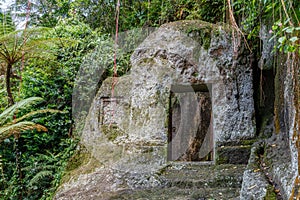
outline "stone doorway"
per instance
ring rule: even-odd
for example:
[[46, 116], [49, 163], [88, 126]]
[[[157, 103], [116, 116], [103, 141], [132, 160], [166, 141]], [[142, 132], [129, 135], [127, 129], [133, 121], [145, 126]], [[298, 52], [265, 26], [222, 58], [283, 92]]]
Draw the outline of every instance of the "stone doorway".
[[168, 161], [178, 161], [189, 162], [196, 161], [200, 162], [203, 161], [210, 162], [214, 161], [214, 142], [212, 121], [212, 113], [211, 88], [211, 84], [203, 84], [199, 85], [189, 86], [178, 85], [172, 86], [169, 101], [170, 104], [169, 117], [168, 146]]

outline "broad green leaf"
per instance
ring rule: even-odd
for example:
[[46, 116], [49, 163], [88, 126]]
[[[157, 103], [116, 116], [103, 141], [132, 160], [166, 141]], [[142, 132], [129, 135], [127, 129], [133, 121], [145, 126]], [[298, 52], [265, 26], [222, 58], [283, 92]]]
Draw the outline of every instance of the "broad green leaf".
[[286, 53], [291, 52], [295, 52], [296, 48], [295, 46], [291, 45], [286, 45], [284, 51]]
[[298, 37], [296, 36], [293, 37], [288, 40], [292, 42], [293, 42], [293, 43], [297, 41], [298, 39]]
[[286, 38], [286, 36], [282, 36], [284, 37], [280, 37], [278, 40], [278, 42], [282, 44], [283, 43], [285, 42]]
[[288, 28], [284, 31], [287, 33], [292, 33], [294, 31], [294, 27], [286, 27]]
[[273, 25], [272, 28], [272, 30], [277, 30], [278, 26], [277, 25]]

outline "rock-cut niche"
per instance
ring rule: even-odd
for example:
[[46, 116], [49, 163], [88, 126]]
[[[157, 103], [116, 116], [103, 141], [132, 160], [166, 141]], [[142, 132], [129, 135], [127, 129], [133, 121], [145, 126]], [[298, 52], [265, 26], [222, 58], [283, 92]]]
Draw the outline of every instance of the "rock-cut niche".
[[212, 118], [212, 113], [211, 88], [211, 84], [202, 84], [200, 85], [187, 86], [179, 85], [174, 85], [171, 87], [171, 91], [169, 99], [169, 107], [170, 105], [169, 113], [168, 144], [168, 161], [182, 161], [186, 162], [197, 161], [214, 161], [214, 144]]

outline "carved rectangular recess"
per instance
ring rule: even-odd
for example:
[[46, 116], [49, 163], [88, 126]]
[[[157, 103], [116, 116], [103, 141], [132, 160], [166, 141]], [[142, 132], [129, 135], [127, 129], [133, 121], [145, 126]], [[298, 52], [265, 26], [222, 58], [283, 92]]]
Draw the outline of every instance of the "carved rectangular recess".
[[169, 115], [168, 148], [168, 161], [198, 162], [213, 162], [215, 153], [214, 144], [213, 129], [211, 92], [212, 84], [199, 84], [197, 85], [172, 85], [169, 101]]
[[99, 120], [101, 125], [112, 125], [117, 124], [117, 123], [116, 119], [120, 112], [120, 104], [123, 98], [124, 97], [101, 97], [100, 100], [100, 107]]

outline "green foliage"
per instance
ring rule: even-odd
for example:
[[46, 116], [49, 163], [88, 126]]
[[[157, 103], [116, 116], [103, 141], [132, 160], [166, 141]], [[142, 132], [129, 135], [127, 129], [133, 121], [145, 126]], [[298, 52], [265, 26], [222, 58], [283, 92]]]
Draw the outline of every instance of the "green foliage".
[[204, 0], [162, 0], [154, 0], [150, 1], [136, 1], [129, 5], [126, 2], [121, 5], [120, 18], [122, 26], [120, 30], [127, 30], [138, 27], [145, 27], [143, 26], [154, 27], [159, 26], [165, 23], [179, 20], [192, 19], [198, 19], [203, 20], [214, 23], [222, 21], [223, 17], [223, 13], [225, 5], [223, 0], [210, 1]]
[[297, 27], [288, 23], [290, 21], [288, 20], [283, 23], [280, 21], [275, 22], [270, 31], [271, 33], [272, 31], [273, 35], [270, 40], [278, 39], [277, 40], [278, 44], [274, 47], [278, 49], [279, 49], [280, 52], [288, 53], [289, 52], [298, 52], [300, 55], [300, 45], [299, 41], [300, 31], [300, 23]]
[[249, 1], [239, 0], [238, 0], [233, 2], [234, 13], [237, 20], [237, 21], [242, 28], [245, 33], [248, 34], [248, 39], [251, 39], [251, 37], [257, 37], [259, 33], [260, 25], [260, 18], [259, 18], [262, 11], [262, 5], [261, 1], [253, 0]]
[[49, 27], [55, 27], [60, 18], [64, 18], [69, 17], [70, 4], [70, 0], [42, 0], [30, 1], [30, 11], [28, 8], [28, 0], [18, 0], [11, 4], [9, 8], [10, 8], [11, 12], [16, 11], [18, 12], [14, 14], [18, 17], [20, 21], [25, 21], [27, 14], [30, 14], [30, 17], [28, 23], [30, 26], [34, 26], [34, 25], [38, 26]]
[[272, 29], [269, 30], [269, 33], [274, 35], [270, 39], [270, 41], [275, 41], [276, 43], [275, 47], [280, 51], [287, 53], [288, 52], [292, 52], [299, 51], [299, 37], [300, 25], [299, 21], [300, 11], [300, 7], [299, 3], [295, 0], [287, 1], [280, 1], [266, 0], [262, 1], [254, 0], [250, 1], [238, 0], [234, 2], [235, 14], [237, 18], [238, 18], [243, 29], [248, 36], [249, 40], [252, 37], [259, 37], [260, 26], [264, 21], [265, 25], [273, 23]]
[[37, 103], [43, 101], [43, 99], [38, 97], [32, 97], [21, 101], [10, 107], [0, 114], [0, 126], [2, 126], [6, 123], [11, 122], [13, 120], [13, 116], [16, 114], [19, 109], [25, 109], [25, 108]]
[[[74, 153], [77, 144], [76, 140], [70, 139], [65, 139], [60, 141], [61, 142], [57, 145], [63, 149], [63, 151], [53, 154], [48, 151], [42, 154], [37, 153], [37, 154], [26, 156], [26, 159], [23, 158], [22, 165], [26, 167], [22, 168], [23, 179], [23, 183], [21, 186], [18, 181], [18, 174], [14, 171], [9, 171], [15, 169], [15, 163], [10, 161], [7, 157], [7, 155], [4, 151], [4, 149], [2, 149], [1, 153], [4, 154], [3, 159], [3, 175], [5, 176], [0, 177], [0, 194], [2, 199], [18, 199], [18, 191], [22, 189], [23, 191], [23, 199], [30, 200], [40, 199], [39, 200], [51, 199], [56, 189], [59, 185], [61, 179], [69, 157]], [[5, 141], [7, 148], [11, 142]]]
[[27, 199], [50, 199], [58, 186], [62, 177], [64, 169], [65, 169], [67, 162], [66, 162], [73, 153], [77, 144], [76, 140], [70, 139], [63, 139], [59, 144], [59, 146], [63, 146], [64, 150], [58, 153], [53, 154], [49, 150], [43, 154], [39, 154], [39, 153], [34, 156], [30, 156], [24, 165], [28, 166], [22, 169], [25, 176], [23, 181], [27, 183], [25, 186], [26, 195]]
[[[223, 21], [226, 4], [225, 0], [216, 0], [214, 1], [202, 0], [141, 0], [137, 1], [129, 0], [122, 0], [120, 6], [119, 31], [125, 31], [141, 27], [154, 27], [159, 26], [164, 23], [178, 20], [191, 19], [199, 19], [211, 22]], [[109, 1], [105, 0], [76, 0], [72, 1], [66, 0], [52, 0], [48, 1], [42, 0], [31, 2], [30, 20], [28, 24], [49, 27], [54, 27], [59, 24], [60, 19], [77, 18], [82, 22], [89, 25], [93, 30], [98, 28], [103, 32], [110, 34], [115, 33], [115, 17], [117, 0], [113, 0]], [[18, 10], [18, 14], [19, 18], [24, 20], [28, 10], [27, 8], [28, 4], [28, 0], [20, 0], [11, 6], [11, 10]]]
[[11, 136], [12, 135], [19, 135], [22, 131], [35, 129], [39, 131], [47, 131], [47, 129], [43, 126], [30, 121], [23, 121], [25, 120], [39, 114], [46, 113], [55, 113], [60, 112], [57, 110], [47, 109], [29, 112], [29, 113], [22, 116], [17, 116], [18, 111], [38, 102], [42, 100], [44, 100], [43, 99], [35, 97], [30, 97], [32, 98], [25, 99], [19, 102], [8, 108], [3, 112], [0, 115], [0, 143]]
[[[13, 134], [16, 142], [24, 132], [30, 130], [47, 131], [46, 127], [37, 123], [33, 122], [32, 119], [38, 115], [46, 113], [56, 113], [61, 112], [57, 110], [47, 109], [42, 110], [32, 111], [26, 114], [26, 109], [28, 112], [28, 107], [31, 107], [39, 102], [43, 101], [43, 99], [36, 97], [30, 97], [32, 98], [25, 99], [19, 102], [8, 108], [0, 114], [0, 145], [4, 140], [4, 143], [10, 143], [10, 138]], [[19, 156], [19, 152], [16, 146], [17, 142], [11, 147], [7, 149], [12, 148], [16, 150], [15, 156], [11, 157], [11, 153], [5, 149], [0, 149], [0, 153], [4, 155], [3, 156], [6, 162], [4, 163], [1, 162], [1, 169], [2, 175], [0, 187], [1, 188], [0, 195], [2, 192], [2, 196], [6, 196], [8, 193], [10, 198], [13, 198], [20, 195], [22, 190], [23, 190], [22, 185], [19, 184], [22, 180], [20, 174], [17, 173], [20, 165]], [[7, 167], [11, 165], [12, 160], [16, 160], [16, 170], [7, 170]], [[14, 184], [18, 183], [18, 187], [14, 188], [9, 187], [9, 185], [16, 185]], [[24, 121], [30, 119], [32, 121]], [[9, 171], [9, 173], [6, 172]]]
[[104, 31], [110, 33], [112, 33], [114, 29], [111, 25], [114, 24], [115, 20], [115, 8], [116, 2], [115, 0], [111, 1], [103, 0], [75, 0], [71, 5], [71, 11], [73, 15], [78, 16], [83, 22], [87, 24], [94, 29], [99, 28]]
[[33, 59], [39, 60], [54, 61], [56, 57], [53, 52], [60, 46], [67, 44], [66, 40], [59, 38], [47, 38], [46, 33], [50, 30], [47, 28], [33, 28], [30, 29], [14, 31], [10, 33], [0, 36], [0, 66], [4, 66], [6, 85], [6, 89], [8, 97], [8, 104], [13, 106], [14, 102], [13, 92], [11, 90], [11, 80], [16, 69], [15, 69], [17, 64], [23, 65], [20, 63]]
[[[33, 130], [24, 131], [18, 141], [18, 146], [19, 152], [22, 152], [20, 160], [23, 176], [21, 185], [18, 180], [18, 174], [14, 164], [15, 156], [13, 148], [14, 145], [10, 137], [1, 144], [0, 152], [3, 156], [3, 161], [4, 179], [2, 186], [0, 183], [0, 196], [7, 198], [17, 199], [20, 191], [23, 193], [23, 199], [46, 199], [51, 197], [54, 193], [60, 182], [64, 169], [69, 157], [72, 155], [77, 143], [76, 139], [73, 139], [72, 132], [72, 117], [71, 113], [72, 97], [72, 89], [75, 76], [85, 54], [95, 47], [95, 40], [97, 33], [78, 21], [71, 19], [60, 21], [58, 27], [43, 35], [48, 39], [65, 38], [61, 41], [76, 41], [75, 45], [61, 45], [60, 49], [56, 48], [50, 49], [54, 60], [50, 62], [46, 60], [35, 58], [28, 59], [22, 74], [22, 82], [20, 98], [26, 98], [32, 96], [37, 96], [42, 97], [45, 101], [38, 107], [44, 109], [57, 109], [64, 110], [64, 113], [46, 115], [48, 116], [38, 115], [38, 117], [30, 118], [33, 123], [42, 124], [49, 130], [46, 134]], [[29, 108], [18, 112], [20, 114], [28, 112], [34, 112], [35, 106], [30, 106]]]
[[0, 13], [0, 35], [4, 35], [12, 32], [15, 31], [15, 26], [11, 16], [11, 13]]
[[[212, 22], [222, 21], [225, 5], [223, 0], [210, 1], [204, 0], [150, 0], [152, 1], [144, 0], [136, 1], [126, 0], [121, 2], [120, 8], [119, 29], [121, 31], [125, 31], [140, 27], [154, 27], [159, 26], [164, 23], [178, 20], [191, 19], [200, 19]], [[116, 11], [115, 9], [117, 1], [115, 0], [111, 1], [101, 0], [75, 0], [70, 4], [69, 15], [73, 15], [77, 17], [94, 29], [99, 28], [106, 33], [113, 34], [115, 31], [115, 15]]]
[[[24, 59], [26, 65], [22, 74], [22, 84], [19, 98], [27, 98], [33, 96], [43, 97], [45, 101], [39, 105], [39, 109], [50, 111], [57, 108], [67, 111], [63, 113], [47, 115], [41, 115], [35, 111], [36, 106], [32, 105], [23, 109], [18, 109], [18, 118], [23, 119], [22, 114], [30, 121], [20, 123], [27, 131], [22, 131], [21, 137], [18, 140], [18, 152], [23, 152], [20, 154], [15, 152], [16, 145], [11, 137], [4, 140], [0, 147], [0, 153], [3, 157], [3, 176], [0, 182], [0, 196], [6, 199], [18, 199], [22, 193], [22, 199], [45, 199], [53, 194], [59, 183], [63, 172], [64, 166], [76, 145], [76, 140], [72, 139], [67, 139], [72, 135], [71, 122], [71, 97], [73, 80], [76, 73], [76, 69], [81, 64], [79, 55], [83, 55], [87, 48], [83, 50], [84, 40], [80, 44], [72, 45], [78, 38], [69, 36], [66, 40], [63, 34], [59, 35], [53, 30], [37, 28], [25, 31], [17, 31], [14, 40], [11, 41], [3, 40], [6, 46], [17, 44], [21, 47], [14, 48], [20, 53], [19, 60]], [[24, 170], [28, 167], [34, 168], [35, 163], [42, 165], [49, 166], [53, 165], [56, 169], [52, 169], [51, 176], [48, 167], [33, 172]], [[57, 157], [56, 162], [50, 163], [41, 157], [49, 151]], [[27, 127], [43, 128], [36, 125], [43, 124], [48, 129], [48, 133], [40, 133]], [[18, 168], [14, 162], [18, 160], [18, 165], [24, 167], [22, 171], [24, 178], [20, 177]], [[27, 41], [24, 46], [22, 34], [26, 36]], [[11, 124], [10, 127], [16, 129], [17, 124]], [[22, 49], [26, 50], [24, 58], [22, 55]], [[74, 28], [73, 33], [79, 33], [81, 32]], [[14, 64], [20, 67], [20, 60]], [[38, 33], [34, 30], [47, 30]], [[68, 34], [66, 30], [61, 30], [62, 33]], [[81, 28], [84, 26], [78, 25], [77, 28]], [[76, 52], [81, 50], [82, 54]], [[79, 37], [84, 38], [84, 34]], [[39, 181], [38, 185], [35, 181]]]
[[44, 37], [45, 35], [50, 29], [44, 28], [31, 28], [33, 29], [20, 30], [14, 31], [0, 36], [0, 40], [1, 48], [0, 58], [2, 62], [14, 64], [18, 62], [23, 58], [27, 60], [27, 59], [34, 58], [53, 59], [52, 54], [48, 52], [50, 52], [56, 45], [60, 45], [61, 40], [57, 39], [56, 40], [52, 39], [52, 40]]
[[0, 90], [0, 112], [3, 112], [7, 107], [7, 102], [6, 95], [7, 97], [6, 92], [5, 85], [4, 83], [0, 83], [1, 88], [5, 88], [4, 89]]
[[[18, 141], [18, 147], [23, 177], [21, 183], [15, 161], [18, 156], [15, 152], [15, 141], [7, 134], [0, 147], [1, 162], [0, 171], [0, 197], [6, 199], [17, 199], [21, 190], [23, 194], [23, 199], [50, 199], [59, 184], [68, 160], [73, 153], [77, 143], [73, 132], [74, 120], [71, 116], [86, 116], [91, 102], [102, 82], [106, 77], [113, 75], [115, 46], [112, 37], [115, 31], [115, 18], [116, 0], [77, 0], [73, 1], [63, 0], [39, 0], [32, 3], [30, 25], [42, 25], [53, 29], [32, 27], [26, 31], [16, 30], [10, 15], [0, 15], [0, 21], [5, 26], [0, 27], [0, 59], [3, 67], [10, 58], [14, 72], [22, 76], [22, 85], [15, 84], [15, 89], [20, 89], [20, 93], [14, 93], [14, 97], [20, 99], [37, 96], [46, 100], [37, 106], [33, 104], [25, 109], [18, 109], [17, 121], [22, 122], [22, 116], [26, 116], [27, 122], [19, 125], [26, 127], [41, 124], [48, 128], [48, 133], [29, 130], [23, 131]], [[214, 23], [225, 21], [226, 11], [226, 1], [222, 0], [209, 1], [205, 0], [122, 0], [120, 7], [119, 32], [119, 41], [117, 49], [117, 75], [121, 76], [127, 73], [130, 68], [129, 58], [131, 53], [144, 38], [148, 36], [152, 30], [136, 28], [156, 27], [168, 22], [189, 19], [199, 19]], [[282, 11], [282, 6], [279, 1], [267, 0], [260, 1], [256, 0], [247, 1], [243, 0], [235, 0], [233, 5], [238, 24], [242, 26], [242, 30], [247, 34], [249, 39], [258, 37], [262, 20], [275, 19], [272, 30], [275, 36], [271, 39], [278, 41], [278, 49], [287, 52], [295, 52], [299, 47], [299, 26], [296, 22], [299, 15], [299, 4], [294, 0], [287, 2], [291, 25]], [[27, 13], [27, 0], [20, 0], [15, 5], [18, 11], [22, 11], [20, 16], [23, 20]], [[36, 109], [57, 109], [65, 111], [64, 113], [52, 113], [46, 116], [39, 112], [35, 112]], [[7, 107], [3, 99], [8, 93], [4, 90], [0, 90], [0, 110], [4, 111]], [[4, 121], [11, 122], [13, 114], [4, 114], [8, 116]], [[21, 73], [20, 69], [21, 62], [24, 57], [25, 67]], [[8, 124], [15, 130], [21, 131], [16, 124]], [[76, 100], [75, 109], [80, 108], [79, 112], [70, 108]], [[4, 79], [0, 77], [0, 86], [4, 86]], [[0, 75], [5, 75], [5, 68], [0, 70]], [[85, 118], [80, 118], [83, 125]], [[1, 51], [6, 53], [1, 55]], [[282, 19], [278, 20], [281, 15]]]

